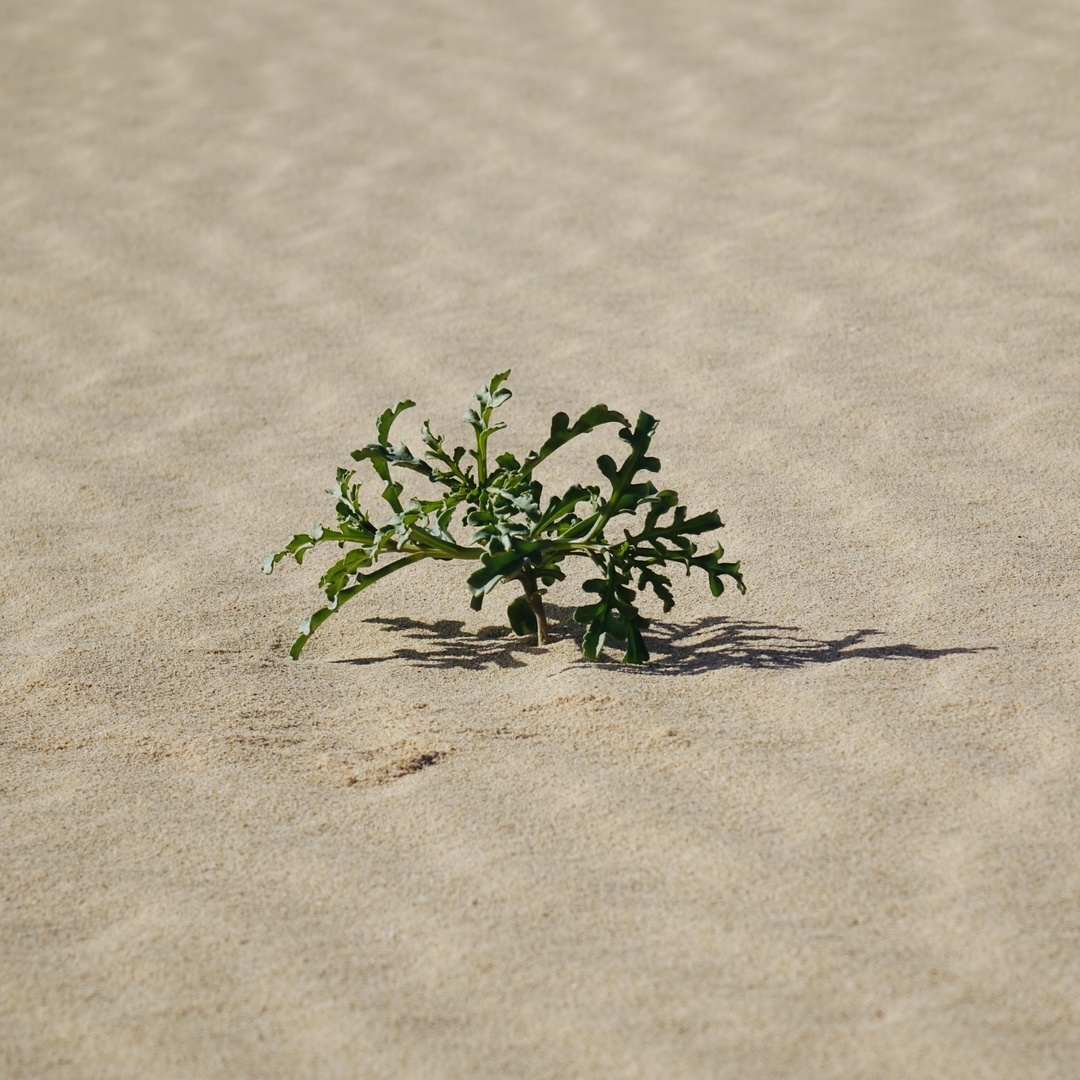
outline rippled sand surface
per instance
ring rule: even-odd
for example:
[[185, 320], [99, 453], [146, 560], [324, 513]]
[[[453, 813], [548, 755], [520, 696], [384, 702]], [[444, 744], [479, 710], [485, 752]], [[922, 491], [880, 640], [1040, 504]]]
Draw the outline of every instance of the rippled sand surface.
[[[897, 1078], [1068, 1078], [1080, 1075], [1080, 437], [1080, 13], [1073, 2], [692, 2], [333, 0], [5, 0], [0, 18], [0, 1070], [11, 1078]], [[583, 663], [568, 617], [577, 589], [552, 590], [559, 639], [545, 651], [504, 634], [499, 603], [471, 613], [458, 567], [420, 568], [360, 597], [321, 630], [297, 665], [285, 657], [295, 626], [318, 602], [316, 560], [262, 577], [260, 558], [334, 509], [325, 489], [382, 408], [408, 394], [420, 404], [400, 428], [411, 439], [424, 416], [451, 432], [473, 389], [506, 366], [514, 370], [503, 448], [533, 446], [553, 411], [605, 403], [658, 415], [663, 478], [699, 510], [719, 506], [750, 591], [713, 600], [700, 581], [677, 581], [678, 606], [653, 624], [649, 668]], [[611, 444], [601, 436], [551, 464], [550, 482], [568, 482]]]

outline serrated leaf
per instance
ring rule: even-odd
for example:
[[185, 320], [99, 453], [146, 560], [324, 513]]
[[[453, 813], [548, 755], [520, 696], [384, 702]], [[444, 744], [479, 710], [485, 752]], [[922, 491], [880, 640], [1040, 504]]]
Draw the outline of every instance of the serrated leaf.
[[527, 457], [522, 467], [523, 471], [530, 472], [545, 459], [572, 439], [590, 432], [607, 423], [618, 423], [628, 427], [628, 421], [624, 415], [608, 408], [605, 404], [598, 404], [585, 411], [571, 427], [567, 413], [562, 412], [556, 413], [552, 419], [549, 437], [538, 451], [531, 452]]
[[358, 574], [356, 584], [336, 592], [331, 602], [308, 617], [300, 626], [298, 636], [290, 650], [290, 655], [294, 660], [298, 658], [307, 641], [319, 626], [332, 614], [339, 610], [341, 606], [357, 594], [378, 581], [424, 557], [415, 553], [388, 565], [370, 574]]

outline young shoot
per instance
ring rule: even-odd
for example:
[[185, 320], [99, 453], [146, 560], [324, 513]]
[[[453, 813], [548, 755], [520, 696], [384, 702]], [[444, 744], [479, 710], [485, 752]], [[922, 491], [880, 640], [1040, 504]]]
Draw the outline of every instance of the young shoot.
[[[517, 582], [522, 592], [506, 608], [510, 627], [518, 636], [536, 635], [539, 645], [548, 643], [550, 632], [543, 599], [549, 587], [566, 578], [561, 564], [569, 557], [588, 559], [596, 573], [582, 584], [591, 601], [576, 608], [574, 620], [586, 626], [583, 655], [596, 661], [607, 639], [623, 643], [625, 663], [640, 664], [650, 659], [643, 635], [649, 623], [636, 608], [637, 593], [651, 588], [667, 613], [674, 605], [670, 578], [660, 571], [672, 565], [705, 571], [713, 596], [723, 593], [725, 576], [746, 592], [737, 562], [725, 562], [721, 545], [701, 553], [695, 539], [723, 527], [717, 511], [690, 516], [674, 490], [660, 490], [642, 474], [658, 474], [661, 461], [648, 454], [658, 421], [642, 411], [634, 423], [601, 403], [587, 410], [573, 424], [563, 411], [552, 417], [549, 439], [520, 459], [508, 452], [492, 458], [488, 440], [506, 426], [492, 417], [511, 396], [507, 371], [496, 375], [475, 395], [478, 405], [467, 410], [461, 420], [473, 430], [473, 446], [449, 448], [425, 421], [419, 433], [425, 448], [421, 457], [389, 437], [396, 418], [416, 403], [407, 399], [382, 413], [376, 424], [376, 440], [350, 454], [356, 462], [367, 461], [382, 485], [381, 496], [390, 509], [384, 524], [376, 524], [362, 506], [354, 469], [337, 468], [335, 488], [337, 525], [293, 536], [285, 548], [269, 556], [262, 566], [267, 575], [287, 555], [300, 564], [311, 547], [332, 542], [346, 553], [320, 578], [328, 602], [304, 620], [289, 653], [295, 660], [318, 627], [350, 599], [377, 582], [426, 559], [461, 560], [472, 568], [467, 580], [473, 610], [480, 610], [487, 596], [500, 585]], [[604, 453], [596, 461], [603, 484], [573, 484], [562, 493], [546, 496], [534, 473], [538, 465], [571, 440], [607, 424], [616, 424], [627, 453], [621, 462]], [[407, 497], [400, 476], [410, 472], [423, 479], [434, 497]], [[467, 534], [462, 540], [451, 531], [455, 523]]]

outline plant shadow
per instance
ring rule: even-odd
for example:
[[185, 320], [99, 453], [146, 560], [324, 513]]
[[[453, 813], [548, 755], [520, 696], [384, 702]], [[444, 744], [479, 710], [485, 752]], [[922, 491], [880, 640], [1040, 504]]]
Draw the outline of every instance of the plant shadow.
[[[627, 674], [650, 676], [694, 675], [733, 667], [767, 670], [793, 669], [854, 659], [892, 660], [933, 660], [946, 656], [986, 651], [994, 646], [926, 648], [910, 644], [868, 644], [870, 639], [885, 632], [875, 629], [859, 629], [832, 639], [807, 636], [800, 628], [713, 615], [689, 623], [653, 621], [645, 636], [652, 660], [644, 666], [619, 664], [618, 644], [606, 648], [603, 660]], [[401, 659], [420, 666], [447, 669], [521, 668], [546, 651], [531, 637], [516, 637], [504, 626], [486, 626], [470, 632], [462, 620], [423, 621], [407, 617], [366, 619], [417, 644], [399, 646], [389, 655], [333, 661], [363, 666]], [[572, 610], [549, 606], [554, 639], [572, 637], [579, 645], [584, 629], [570, 620]], [[579, 656], [574, 663], [590, 663]]]

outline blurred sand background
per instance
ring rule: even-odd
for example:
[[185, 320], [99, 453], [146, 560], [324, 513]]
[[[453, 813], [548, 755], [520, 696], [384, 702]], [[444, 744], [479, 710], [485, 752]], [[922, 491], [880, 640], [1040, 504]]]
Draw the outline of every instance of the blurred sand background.
[[[1080, 465], [1080, 8], [1066, 0], [700, 2], [432, 0], [4, 0], [0, 5], [0, 721], [0, 1075], [13, 1078], [1031, 1078], [1080, 1076], [1080, 650], [1078, 644]], [[317, 604], [318, 560], [262, 577], [258, 563], [291, 534], [333, 514], [325, 489], [385, 406], [408, 394], [420, 403], [399, 429], [411, 438], [425, 416], [452, 434], [473, 390], [501, 368], [515, 369], [503, 448], [532, 446], [554, 411], [605, 403], [658, 415], [662, 479], [697, 509], [720, 508], [728, 554], [743, 561], [750, 593], [712, 600], [702, 582], [677, 580], [679, 606], [653, 628], [649, 669], [582, 663], [571, 627], [547, 651], [504, 635], [500, 603], [473, 615], [457, 566], [429, 566], [358, 598], [321, 630], [298, 665], [285, 657], [297, 623]], [[565, 481], [607, 447], [603, 436], [569, 454], [546, 478]], [[563, 620], [578, 594], [567, 584], [550, 596]]]

